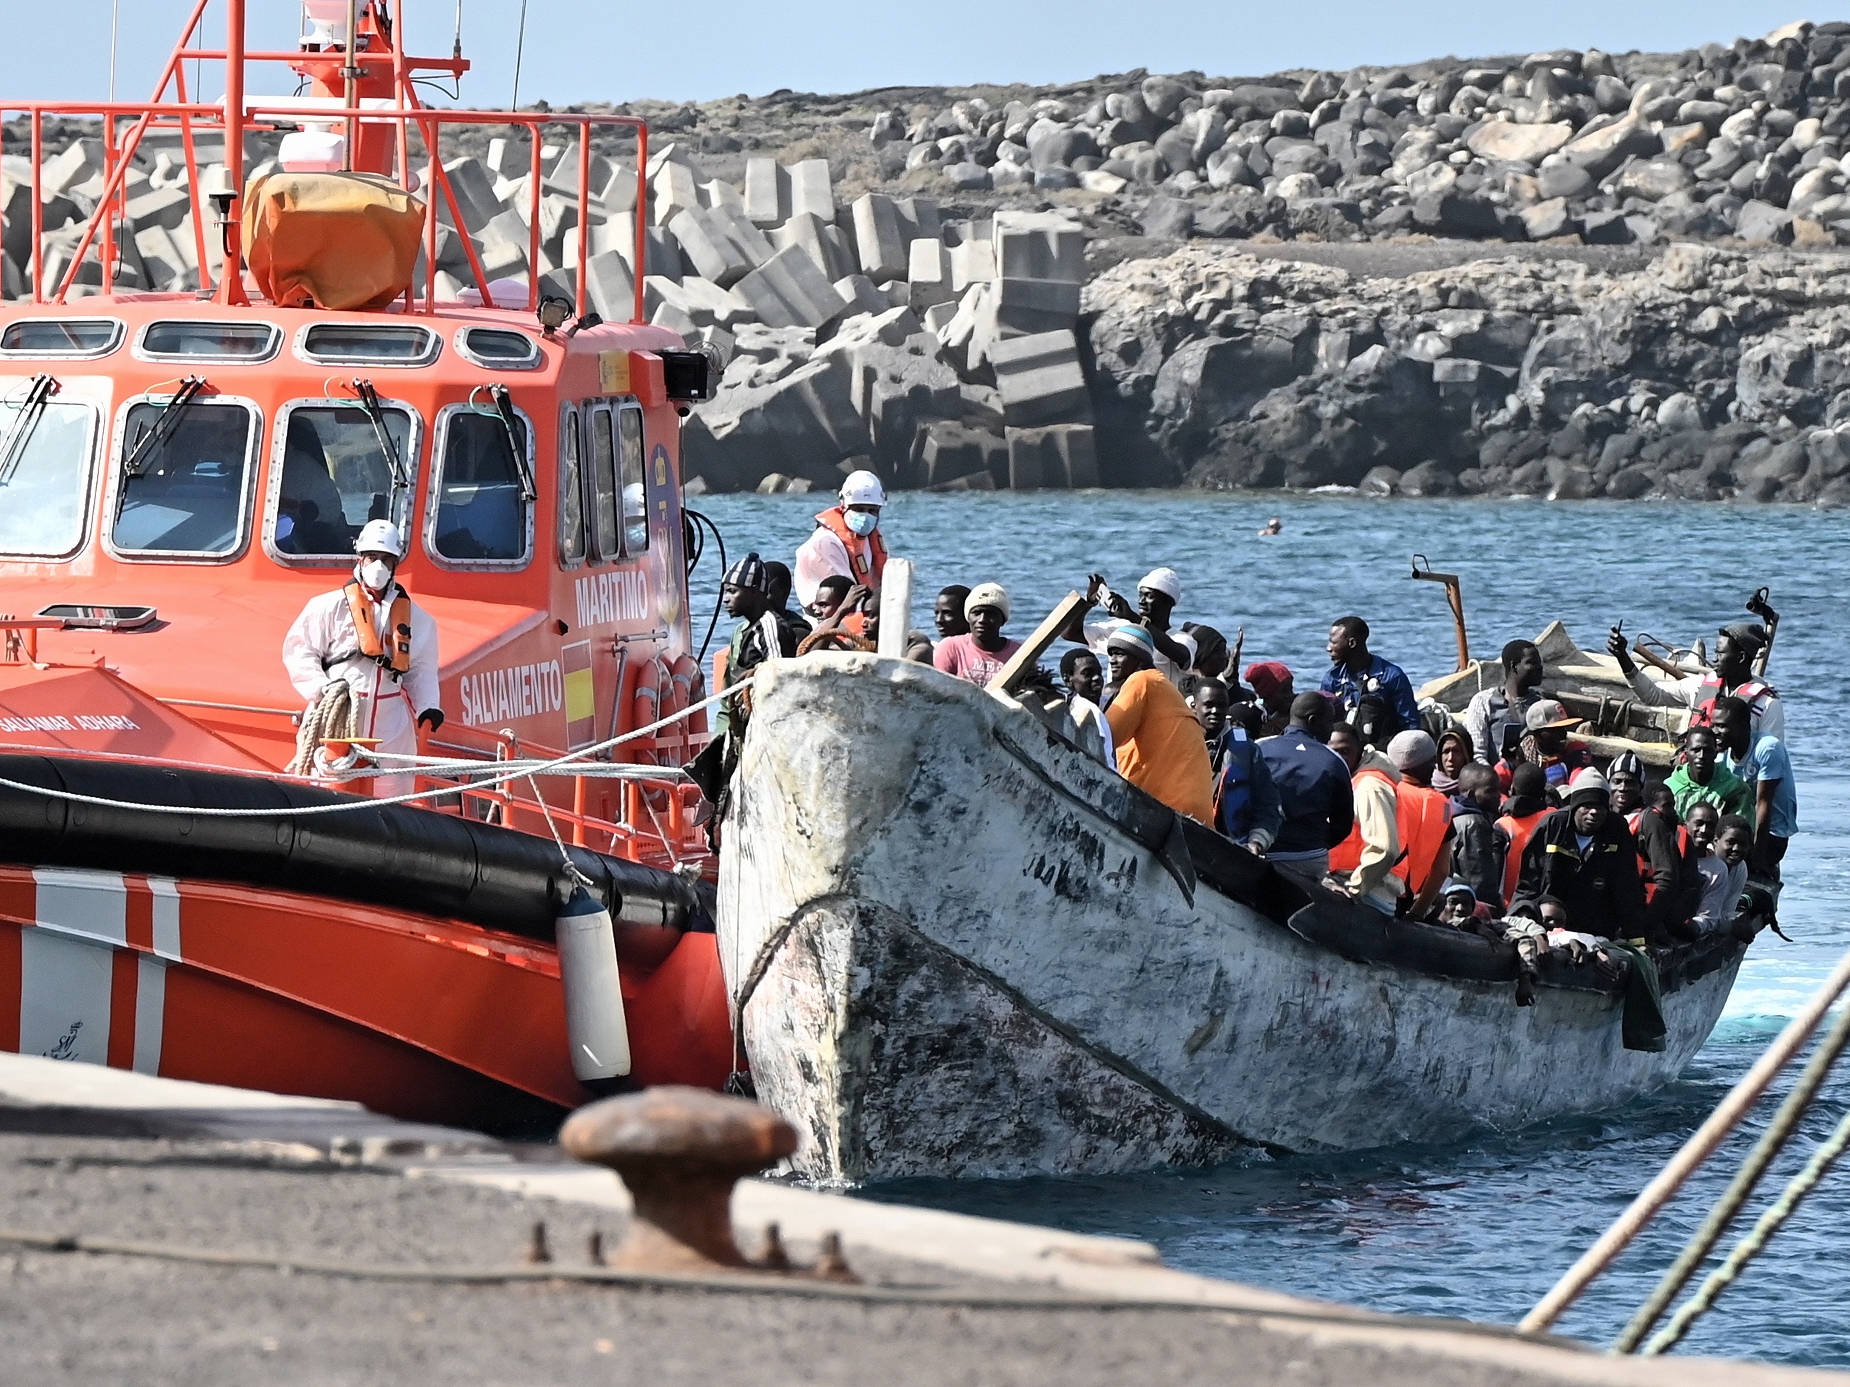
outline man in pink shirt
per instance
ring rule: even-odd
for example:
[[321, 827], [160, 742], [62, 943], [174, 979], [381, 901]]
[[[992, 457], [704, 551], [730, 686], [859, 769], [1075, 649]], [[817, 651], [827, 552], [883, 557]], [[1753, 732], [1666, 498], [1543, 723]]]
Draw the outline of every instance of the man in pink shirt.
[[1002, 670], [1021, 642], [1002, 638], [1001, 631], [1010, 614], [1009, 594], [999, 584], [987, 583], [973, 588], [965, 602], [965, 616], [971, 629], [967, 634], [948, 637], [936, 647], [932, 662], [937, 669], [984, 687]]

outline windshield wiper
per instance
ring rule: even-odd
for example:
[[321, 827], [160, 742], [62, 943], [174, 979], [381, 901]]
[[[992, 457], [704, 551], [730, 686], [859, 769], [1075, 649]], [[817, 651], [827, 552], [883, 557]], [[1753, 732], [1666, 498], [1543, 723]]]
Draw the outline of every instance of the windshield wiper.
[[182, 380], [180, 387], [161, 409], [152, 426], [143, 426], [123, 464], [125, 478], [140, 478], [143, 474], [146, 460], [168, 441], [208, 383], [205, 377], [189, 376]]
[[17, 412], [4, 438], [0, 440], [0, 487], [9, 484], [17, 471], [19, 463], [51, 396], [60, 390], [60, 384], [49, 374], [37, 374], [29, 382], [25, 396], [16, 406]]
[[410, 489], [410, 480], [389, 430], [385, 416], [375, 389], [370, 381], [356, 378], [352, 383], [361, 408], [372, 424], [381, 453], [387, 463], [391, 479], [393, 501]]
[[537, 499], [534, 483], [528, 467], [526, 452], [519, 442], [519, 422], [512, 405], [510, 393], [505, 385], [493, 384], [489, 388], [497, 413], [500, 417], [521, 483], [523, 501], [530, 503]]

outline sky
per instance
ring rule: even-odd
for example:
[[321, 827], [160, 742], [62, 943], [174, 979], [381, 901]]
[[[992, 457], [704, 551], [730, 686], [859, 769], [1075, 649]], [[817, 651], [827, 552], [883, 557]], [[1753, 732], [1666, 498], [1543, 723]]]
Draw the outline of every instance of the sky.
[[[754, 3], [620, 4], [613, 0], [528, 0], [519, 95], [523, 103], [654, 98], [693, 100], [776, 91], [850, 92], [877, 86], [1067, 81], [1143, 67], [1155, 72], [1200, 70], [1210, 75], [1259, 75], [1290, 68], [1392, 64], [1446, 55], [1483, 56], [1557, 48], [1668, 51], [1760, 35], [1797, 18], [1828, 19], [1831, 15], [1793, 13], [1792, 0], [1682, 0], [1678, 3], [1559, 0], [1547, 5], [1503, 5], [1474, 0], [1323, 0], [1309, 6], [1236, 0], [1163, 0], [1146, 12], [1117, 0], [859, 0], [758, 0]], [[112, 0], [0, 0], [12, 15], [0, 53], [0, 99], [103, 99], [109, 92]], [[512, 97], [521, 0], [461, 0], [464, 52], [476, 65], [461, 92], [470, 106], [505, 107]], [[146, 98], [193, 0], [118, 0], [117, 99]], [[400, 13], [414, 50], [427, 55], [450, 53], [458, 0], [401, 0]], [[252, 44], [292, 46], [300, 10], [296, 0], [247, 0]], [[226, 0], [211, 0], [208, 23], [214, 46], [222, 40]], [[252, 90], [275, 95], [290, 89], [280, 76]]]

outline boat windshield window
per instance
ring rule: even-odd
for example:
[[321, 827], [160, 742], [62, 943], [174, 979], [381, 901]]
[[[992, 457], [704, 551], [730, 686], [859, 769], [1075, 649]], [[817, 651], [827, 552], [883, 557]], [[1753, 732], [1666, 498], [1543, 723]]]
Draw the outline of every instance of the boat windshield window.
[[[278, 553], [295, 557], [327, 558], [343, 564], [353, 561], [353, 542], [366, 521], [387, 518], [402, 529], [408, 521], [412, 494], [408, 487], [393, 494], [391, 465], [382, 448], [374, 421], [359, 407], [301, 406], [288, 411], [272, 541]], [[403, 466], [411, 467], [413, 422], [407, 410], [387, 405], [381, 411], [388, 435]]]
[[561, 433], [560, 500], [560, 558], [562, 563], [573, 564], [582, 560], [585, 553], [579, 419], [576, 409], [568, 407], [564, 414]]
[[124, 333], [123, 324], [113, 319], [73, 319], [41, 318], [17, 321], [0, 330], [0, 354], [36, 357], [96, 357], [109, 354], [119, 346]]
[[279, 328], [266, 323], [165, 320], [152, 323], [143, 332], [139, 348], [145, 356], [160, 359], [203, 359], [253, 361], [266, 359], [275, 353], [282, 337]]
[[[193, 403], [163, 440], [145, 448], [133, 473], [123, 470], [111, 540], [119, 551], [218, 556], [234, 553], [242, 543], [254, 414], [243, 405]], [[142, 402], [130, 407], [123, 432], [126, 450], [133, 451], [136, 440], [155, 429], [165, 403]]]
[[0, 401], [0, 441], [14, 439], [11, 459], [0, 459], [0, 552], [15, 555], [55, 557], [74, 553], [83, 542], [91, 471], [91, 437], [95, 416], [90, 406], [74, 403], [47, 402], [22, 424], [21, 411], [31, 409], [24, 396]]
[[[525, 559], [530, 520], [529, 502], [525, 498], [522, 470], [511, 450], [507, 430], [500, 417], [466, 408], [451, 412], [446, 426], [433, 533], [433, 547], [440, 557], [461, 561], [513, 562]], [[525, 418], [515, 415], [515, 431], [521, 449], [530, 448]]]
[[631, 407], [618, 410], [621, 445], [621, 488], [625, 556], [645, 554], [649, 545], [648, 517], [645, 481], [643, 422], [641, 409]]
[[616, 463], [615, 426], [608, 406], [595, 408], [592, 415], [592, 473], [591, 482], [595, 524], [593, 533], [595, 556], [600, 562], [620, 558], [616, 481]]

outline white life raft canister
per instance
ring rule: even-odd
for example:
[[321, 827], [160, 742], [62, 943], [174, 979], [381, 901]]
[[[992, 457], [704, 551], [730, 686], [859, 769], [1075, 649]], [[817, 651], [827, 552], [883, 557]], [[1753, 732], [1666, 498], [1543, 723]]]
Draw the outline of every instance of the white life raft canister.
[[578, 886], [556, 918], [556, 943], [565, 998], [567, 1027], [574, 1076], [587, 1083], [628, 1075], [631, 1062], [611, 917], [606, 909], [586, 890]]

